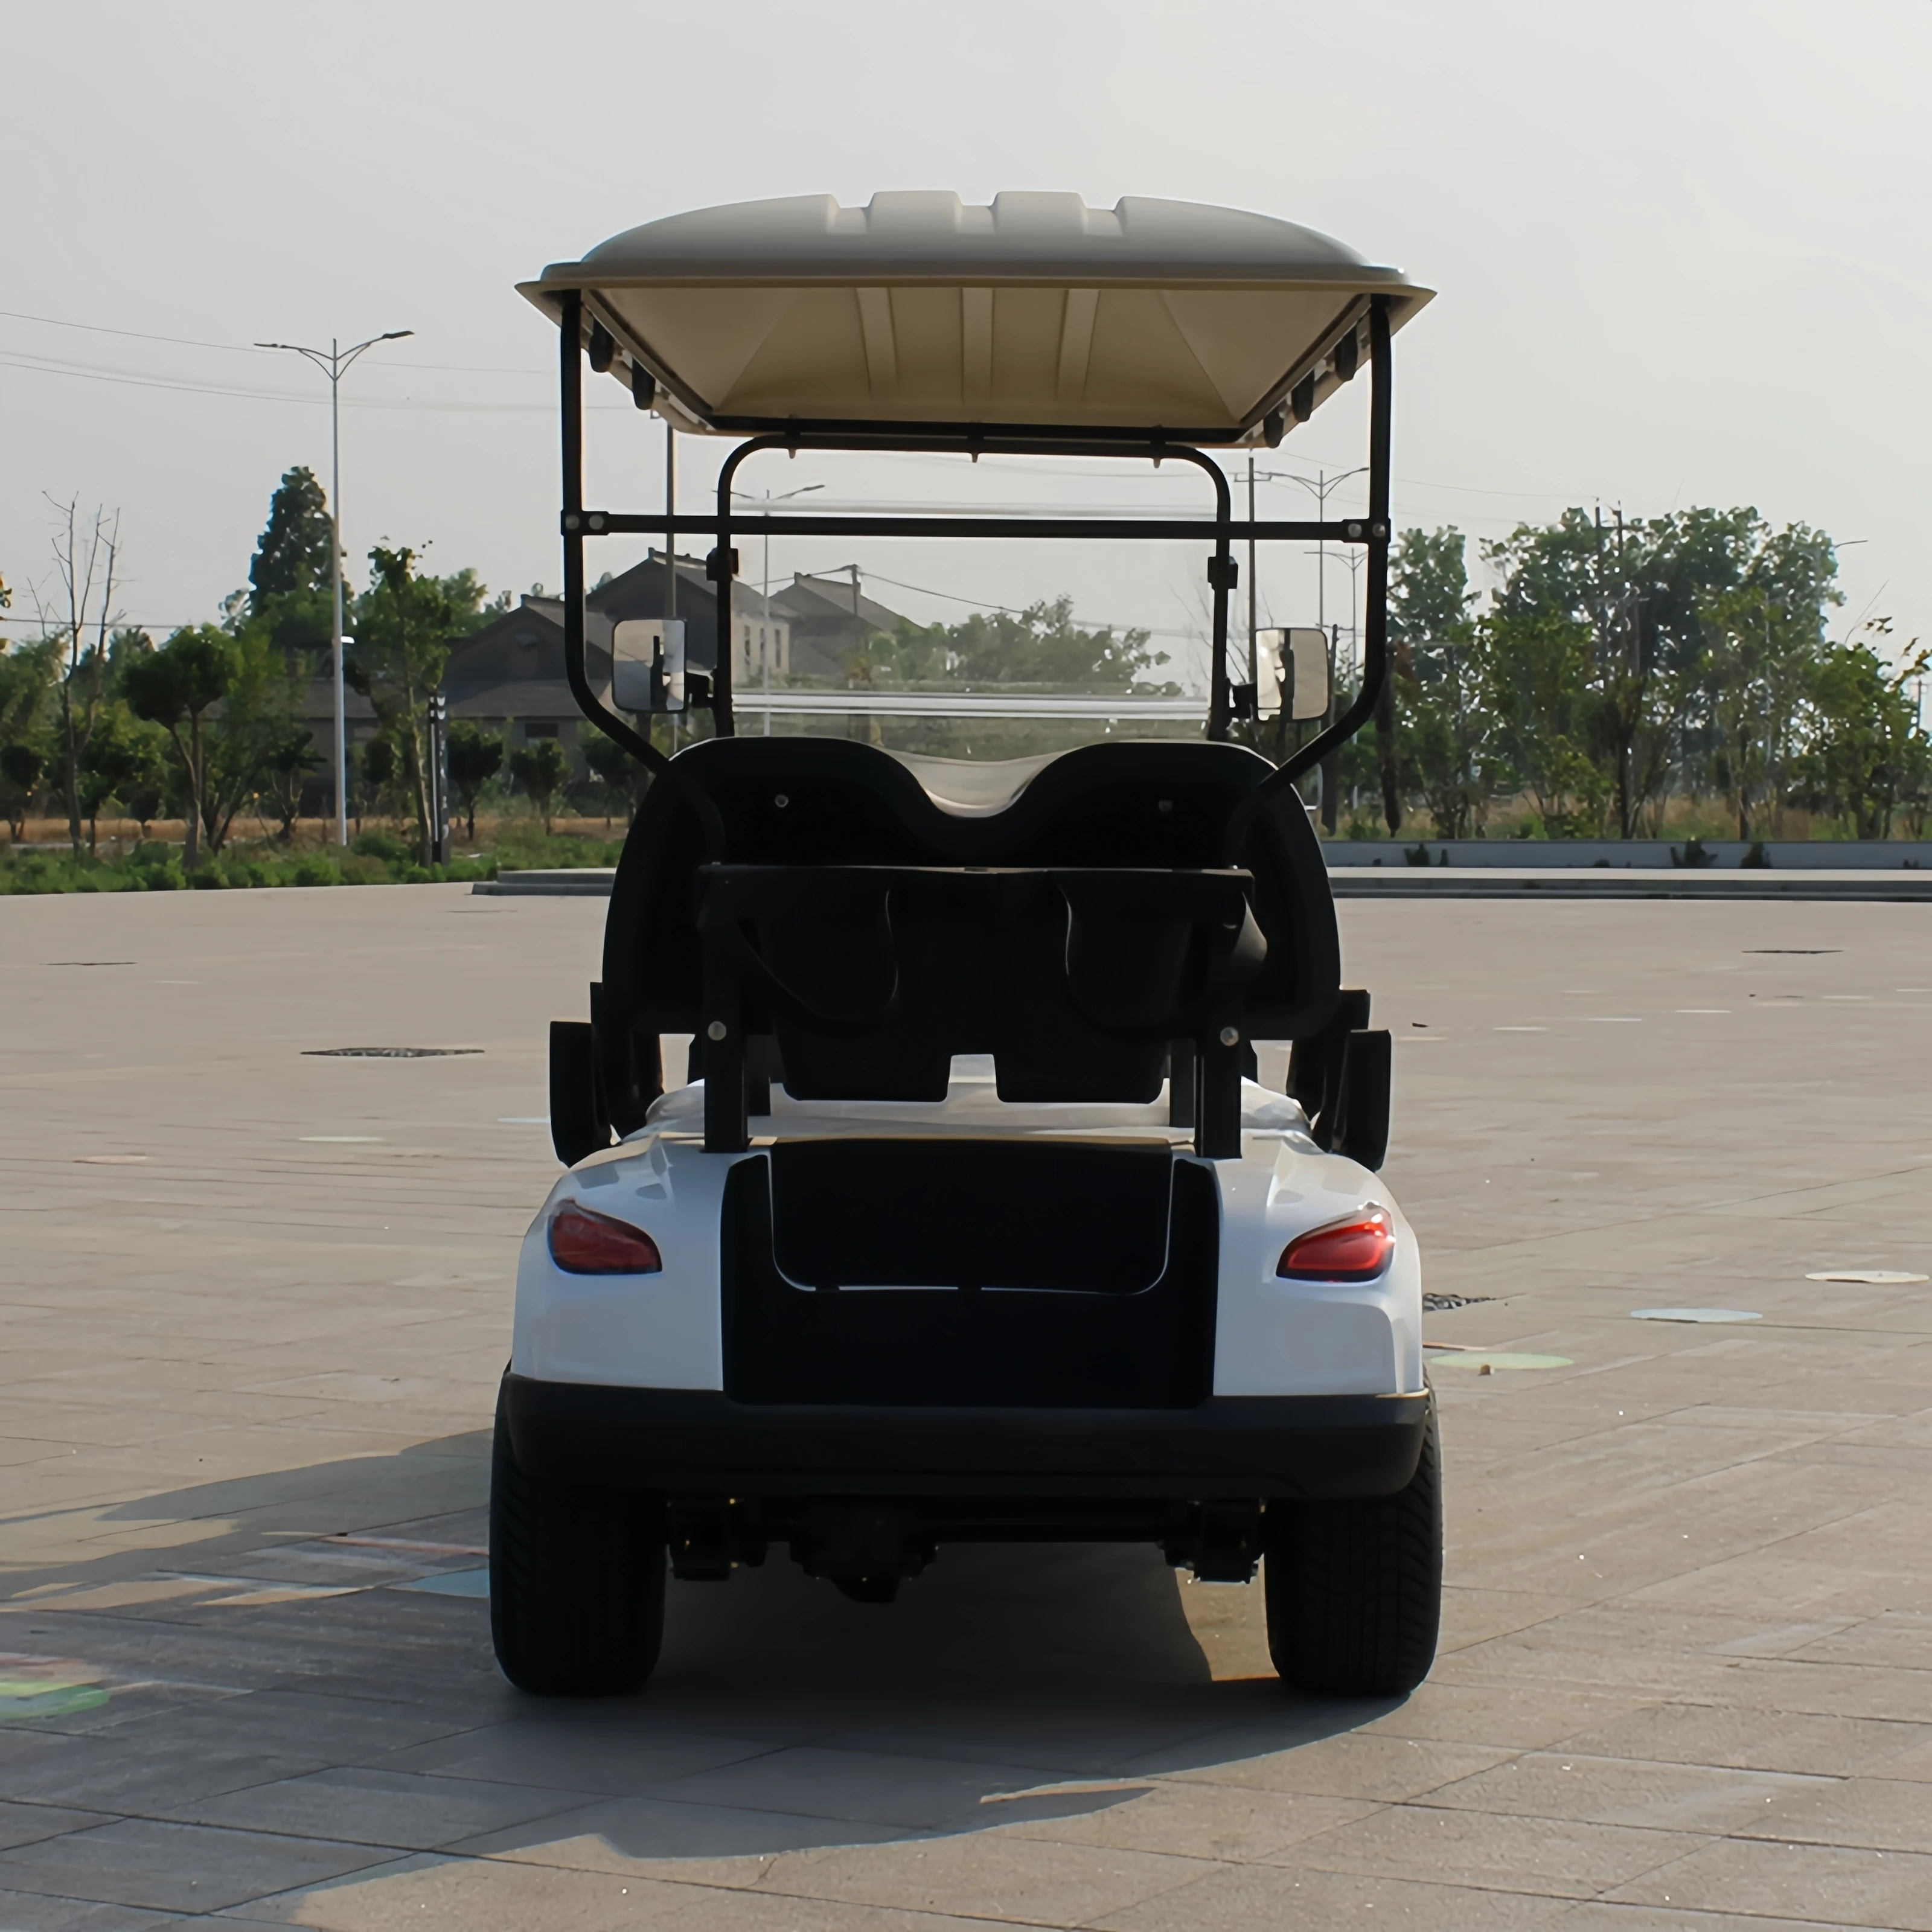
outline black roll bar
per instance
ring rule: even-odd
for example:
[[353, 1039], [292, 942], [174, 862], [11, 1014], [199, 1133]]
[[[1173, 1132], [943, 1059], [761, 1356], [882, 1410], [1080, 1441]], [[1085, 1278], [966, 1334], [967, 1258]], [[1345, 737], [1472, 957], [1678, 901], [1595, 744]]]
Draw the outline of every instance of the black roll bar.
[[[718, 664], [712, 674], [713, 716], [719, 736], [732, 734], [728, 658], [730, 621], [729, 580], [736, 573], [736, 556], [729, 541], [735, 524], [754, 520], [734, 518], [730, 488], [740, 465], [752, 454], [771, 448], [853, 451], [884, 448], [950, 453], [1024, 454], [1095, 454], [1091, 446], [1059, 441], [937, 435], [882, 442], [875, 436], [799, 429], [758, 436], [736, 446], [722, 466], [718, 478], [712, 574], [718, 584]], [[1104, 454], [1190, 462], [1208, 476], [1216, 488], [1216, 514], [1211, 526], [1194, 521], [1186, 526], [1188, 535], [1211, 530], [1216, 546], [1208, 574], [1214, 593], [1208, 736], [1225, 737], [1229, 716], [1226, 664], [1228, 592], [1232, 584], [1232, 489], [1222, 467], [1197, 449], [1148, 440], [1142, 444], [1110, 444]], [[1000, 533], [1030, 520], [874, 518], [836, 519], [807, 517], [795, 519], [802, 533], [834, 533], [834, 524], [859, 525], [846, 534], [973, 536]], [[1112, 532], [1118, 520], [1096, 520]], [[932, 526], [927, 530], [906, 529], [909, 524]], [[988, 523], [1003, 526], [995, 532], [984, 530]], [[1146, 530], [1132, 532], [1147, 541]]]
[[583, 714], [658, 777], [668, 778], [676, 783], [699, 819], [709, 858], [717, 862], [726, 854], [723, 821], [713, 801], [621, 716], [598, 699], [589, 682], [586, 660], [584, 537], [588, 520], [583, 509], [582, 308], [581, 296], [572, 291], [563, 298], [560, 339], [562, 431], [564, 654], [567, 682]]
[[573, 695], [585, 716], [658, 776], [668, 773], [671, 762], [618, 713], [604, 705], [590, 688], [586, 663], [584, 520], [583, 503], [582, 298], [574, 290], [563, 295], [560, 331], [563, 560], [562, 598], [566, 677]]

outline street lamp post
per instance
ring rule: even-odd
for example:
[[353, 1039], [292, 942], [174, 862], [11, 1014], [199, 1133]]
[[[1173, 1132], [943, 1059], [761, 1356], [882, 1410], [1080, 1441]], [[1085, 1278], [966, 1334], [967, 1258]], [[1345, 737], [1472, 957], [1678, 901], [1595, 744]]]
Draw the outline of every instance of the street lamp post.
[[[1315, 479], [1289, 471], [1256, 472], [1251, 458], [1250, 465], [1250, 520], [1254, 520], [1253, 487], [1255, 481], [1294, 482], [1309, 491], [1317, 500], [1319, 520], [1325, 522], [1327, 502], [1342, 483], [1357, 476], [1369, 473], [1366, 465], [1331, 476], [1319, 469]], [[1325, 540], [1322, 540], [1315, 554], [1318, 560], [1318, 625], [1325, 631], [1325, 578], [1326, 552]], [[1254, 575], [1251, 548], [1250, 586], [1252, 596]], [[1253, 621], [1251, 610], [1250, 629]]]
[[[768, 523], [763, 538], [763, 604], [760, 652], [764, 694], [768, 700], [770, 693], [771, 627], [770, 586], [770, 532]], [[763, 503], [768, 515], [770, 506], [776, 501], [787, 500], [824, 488], [821, 483], [813, 483], [776, 496], [768, 490], [760, 497], [746, 493], [733, 493], [744, 501]], [[771, 712], [768, 702], [764, 716], [763, 734], [770, 736]]]
[[[1325, 524], [1328, 500], [1342, 484], [1354, 476], [1367, 473], [1367, 466], [1362, 466], [1331, 476], [1320, 469], [1315, 480], [1288, 470], [1260, 473], [1262, 480], [1293, 482], [1307, 490], [1317, 499], [1318, 520]], [[1340, 773], [1340, 748], [1322, 762], [1322, 809], [1325, 827], [1332, 833], [1335, 826]], [[1318, 623], [1325, 631], [1326, 538], [1318, 541]], [[1330, 718], [1335, 716], [1334, 676], [1339, 628], [1329, 644], [1331, 693]], [[1358, 637], [1352, 608], [1351, 671]], [[1252, 491], [1256, 476], [1250, 461], [1250, 523], [1253, 520]], [[1351, 554], [1352, 575], [1356, 559]]]
[[[1325, 523], [1327, 500], [1343, 483], [1355, 476], [1368, 473], [1364, 466], [1329, 477], [1324, 470], [1318, 470], [1317, 479], [1312, 482], [1306, 477], [1286, 472], [1276, 472], [1270, 480], [1292, 481], [1307, 490], [1317, 498], [1319, 519]], [[1318, 544], [1318, 622], [1325, 628], [1325, 538]]]
[[257, 348], [285, 350], [300, 354], [320, 368], [331, 385], [332, 434], [332, 481], [329, 503], [332, 536], [332, 649], [334, 694], [334, 772], [338, 845], [346, 848], [349, 843], [346, 772], [346, 727], [344, 663], [344, 586], [340, 508], [339, 384], [343, 375], [363, 352], [378, 343], [412, 336], [413, 331], [387, 332], [342, 351], [334, 338], [327, 352], [300, 345], [277, 342], [255, 344]]

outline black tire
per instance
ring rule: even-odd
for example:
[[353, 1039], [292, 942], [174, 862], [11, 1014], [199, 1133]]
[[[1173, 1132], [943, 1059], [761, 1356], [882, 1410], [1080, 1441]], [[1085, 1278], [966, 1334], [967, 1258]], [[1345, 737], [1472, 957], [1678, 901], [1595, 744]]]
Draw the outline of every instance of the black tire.
[[662, 1640], [666, 1587], [666, 1550], [646, 1499], [634, 1496], [536, 1480], [518, 1468], [500, 1400], [493, 1448], [489, 1544], [491, 1627], [496, 1656], [504, 1675], [520, 1690], [540, 1696], [603, 1696], [634, 1693], [643, 1687], [657, 1663]]
[[1443, 1544], [1439, 1455], [1436, 1406], [1432, 1396], [1418, 1466], [1408, 1486], [1389, 1496], [1269, 1504], [1264, 1517], [1264, 1591], [1269, 1650], [1280, 1676], [1297, 1690], [1322, 1696], [1376, 1696], [1406, 1694], [1424, 1679], [1434, 1660], [1440, 1622]]

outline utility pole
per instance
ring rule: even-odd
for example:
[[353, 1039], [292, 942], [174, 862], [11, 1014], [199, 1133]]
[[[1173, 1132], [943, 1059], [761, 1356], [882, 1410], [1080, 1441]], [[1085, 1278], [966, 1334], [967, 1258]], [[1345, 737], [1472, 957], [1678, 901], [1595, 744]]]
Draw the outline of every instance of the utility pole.
[[344, 607], [343, 549], [340, 530], [339, 387], [340, 380], [361, 353], [378, 343], [410, 337], [412, 330], [388, 332], [342, 350], [337, 338], [332, 338], [328, 352], [286, 343], [256, 343], [254, 346], [298, 353], [320, 368], [330, 382], [332, 419], [332, 479], [329, 502], [332, 542], [332, 644], [334, 695], [334, 772], [338, 846], [346, 848], [349, 842], [346, 774], [346, 750], [344, 658]]

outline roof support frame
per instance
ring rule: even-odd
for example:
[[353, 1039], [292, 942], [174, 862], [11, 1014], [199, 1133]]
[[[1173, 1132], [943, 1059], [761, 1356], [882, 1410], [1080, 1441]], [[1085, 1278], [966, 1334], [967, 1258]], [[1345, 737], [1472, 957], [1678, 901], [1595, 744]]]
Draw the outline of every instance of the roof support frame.
[[[1366, 546], [1368, 566], [1364, 602], [1363, 686], [1346, 712], [1284, 761], [1264, 790], [1291, 784], [1354, 736], [1374, 714], [1387, 680], [1387, 620], [1392, 393], [1390, 300], [1380, 294], [1368, 299], [1371, 398], [1369, 514], [1366, 520], [1235, 523], [1228, 475], [1196, 442], [1223, 447], [1234, 440], [1220, 434], [1196, 438], [1157, 426], [1146, 431], [980, 425], [940, 432], [928, 424], [789, 422], [762, 424], [721, 466], [715, 516], [654, 518], [585, 509], [583, 498], [583, 359], [586, 311], [580, 292], [559, 291], [565, 655], [569, 686], [584, 715], [657, 775], [671, 775], [674, 764], [596, 694], [589, 685], [585, 651], [585, 538], [593, 535], [666, 532], [714, 534], [711, 574], [718, 590], [718, 645], [710, 701], [718, 735], [733, 734], [730, 678], [730, 584], [736, 574], [734, 528], [755, 528], [775, 534], [1150, 539], [1210, 536], [1213, 621], [1208, 736], [1225, 740], [1233, 715], [1227, 663], [1228, 598], [1237, 580], [1234, 541], [1320, 538]], [[1193, 464], [1211, 478], [1216, 494], [1213, 519], [734, 517], [730, 487], [739, 467], [753, 453], [778, 448], [1053, 455], [1144, 456], [1157, 464], [1169, 459]], [[710, 842], [722, 840], [715, 807], [693, 795]]]
[[723, 823], [714, 802], [698, 788], [687, 782], [670, 760], [617, 712], [603, 704], [590, 684], [586, 664], [585, 541], [586, 520], [583, 508], [583, 322], [580, 298], [572, 293], [564, 297], [560, 350], [562, 564], [562, 614], [566, 674], [573, 696], [584, 715], [658, 777], [668, 777], [682, 789], [699, 819], [710, 858], [722, 859], [724, 848]]

